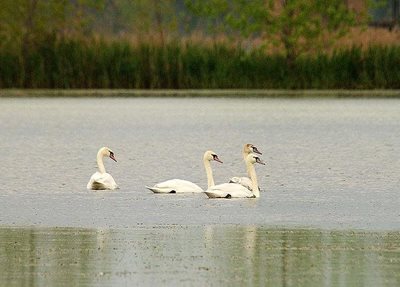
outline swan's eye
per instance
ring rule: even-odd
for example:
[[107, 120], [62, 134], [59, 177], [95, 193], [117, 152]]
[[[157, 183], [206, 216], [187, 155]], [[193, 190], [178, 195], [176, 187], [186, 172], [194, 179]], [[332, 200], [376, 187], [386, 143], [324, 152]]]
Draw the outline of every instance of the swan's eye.
[[212, 153], [213, 159], [216, 159], [217, 157], [217, 155], [213, 154]]
[[110, 156], [114, 156], [114, 153], [110, 151]]

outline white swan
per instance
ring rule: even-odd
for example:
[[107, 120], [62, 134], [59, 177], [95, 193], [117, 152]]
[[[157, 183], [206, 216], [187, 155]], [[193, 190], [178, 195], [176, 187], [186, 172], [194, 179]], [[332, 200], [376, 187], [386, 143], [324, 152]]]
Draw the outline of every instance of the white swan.
[[118, 186], [112, 176], [106, 172], [103, 162], [103, 157], [107, 156], [111, 158], [112, 160], [117, 161], [115, 158], [113, 151], [112, 151], [107, 147], [103, 147], [101, 148], [100, 148], [97, 154], [97, 163], [99, 171], [98, 171], [92, 175], [87, 185], [87, 189], [96, 190], [113, 190], [118, 188]]
[[[198, 193], [205, 191], [197, 185], [191, 182], [186, 180], [176, 179], [171, 179], [173, 180], [168, 180], [157, 184], [152, 187], [145, 186], [155, 193]], [[213, 151], [206, 151], [203, 157], [203, 161], [206, 172], [208, 184], [208, 188], [214, 185], [214, 181], [210, 161], [213, 160], [222, 163], [222, 162], [218, 157]]]
[[248, 170], [250, 174], [250, 178], [252, 182], [252, 186], [253, 192], [249, 190], [243, 186], [239, 184], [233, 183], [226, 183], [213, 186], [207, 189], [205, 192], [209, 198], [256, 198], [260, 197], [260, 193], [258, 187], [258, 183], [256, 174], [254, 166], [254, 163], [265, 164], [265, 163], [261, 161], [259, 157], [254, 154], [249, 154], [246, 159], [246, 163]]
[[[252, 183], [250, 179], [249, 176], [250, 177], [249, 171], [247, 168], [247, 173], [249, 177], [236, 177], [232, 177], [229, 182], [230, 183], [234, 183], [239, 184], [245, 187], [251, 191], [252, 191]], [[251, 153], [254, 153], [262, 155], [262, 153], [252, 144], [245, 144], [242, 153], [244, 161], [246, 161], [247, 156]]]

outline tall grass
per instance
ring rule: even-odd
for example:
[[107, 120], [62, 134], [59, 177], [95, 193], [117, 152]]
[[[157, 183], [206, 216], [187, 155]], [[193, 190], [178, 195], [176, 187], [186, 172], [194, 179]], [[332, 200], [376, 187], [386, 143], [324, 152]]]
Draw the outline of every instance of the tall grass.
[[247, 51], [222, 44], [210, 45], [171, 43], [164, 46], [146, 43], [133, 45], [125, 41], [113, 42], [97, 40], [86, 41], [74, 40], [58, 40], [51, 37], [46, 41], [37, 44], [25, 55], [21, 55], [19, 51], [0, 50], [0, 88], [120, 88], [165, 89], [241, 88], [276, 89], [351, 89], [400, 88], [400, 46], [383, 47], [375, 46], [365, 50], [355, 47], [351, 49], [337, 51], [330, 55], [324, 54], [300, 57], [293, 63], [288, 63], [283, 55], [268, 55], [259, 50]]

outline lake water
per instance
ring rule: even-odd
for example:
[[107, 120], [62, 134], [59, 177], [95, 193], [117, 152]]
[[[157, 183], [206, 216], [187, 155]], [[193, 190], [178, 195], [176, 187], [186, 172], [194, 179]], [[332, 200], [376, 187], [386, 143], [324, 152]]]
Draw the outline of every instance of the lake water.
[[[399, 286], [400, 279], [400, 101], [395, 99], [324, 99], [201, 98], [1, 98], [0, 103], [0, 268], [0, 286], [37, 286], [64, 285], [145, 286], [235, 286], [251, 285], [286, 286]], [[156, 195], [143, 187], [171, 178], [188, 179], [205, 188], [206, 178], [202, 162], [203, 151], [210, 149], [216, 152], [224, 164], [212, 163], [216, 183], [226, 182], [232, 175], [245, 175], [245, 167], [241, 158], [241, 150], [244, 143], [254, 143], [262, 153], [266, 166], [257, 165], [256, 170], [262, 191], [260, 199], [210, 200], [204, 195]], [[121, 188], [116, 191], [87, 191], [86, 185], [92, 173], [96, 171], [96, 153], [101, 146], [109, 146], [115, 153], [118, 163], [105, 159], [105, 165]]]

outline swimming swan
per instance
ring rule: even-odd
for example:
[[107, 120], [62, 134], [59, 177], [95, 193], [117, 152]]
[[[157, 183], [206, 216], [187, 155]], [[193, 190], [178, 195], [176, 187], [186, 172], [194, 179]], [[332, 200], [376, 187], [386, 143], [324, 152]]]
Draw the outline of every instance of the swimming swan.
[[87, 189], [94, 190], [113, 190], [118, 188], [118, 186], [111, 175], [107, 173], [106, 172], [103, 162], [103, 157], [107, 156], [108, 157], [109, 157], [116, 162], [117, 162], [114, 155], [113, 151], [112, 151], [107, 147], [103, 147], [101, 148], [100, 148], [97, 154], [97, 163], [99, 171], [98, 171], [92, 175], [87, 185]]
[[260, 197], [260, 193], [258, 187], [258, 183], [256, 174], [254, 166], [254, 163], [258, 163], [264, 165], [266, 164], [261, 161], [259, 157], [254, 154], [249, 154], [246, 159], [246, 164], [249, 172], [252, 185], [253, 192], [249, 190], [245, 187], [239, 184], [233, 183], [226, 183], [213, 186], [209, 188], [205, 191], [206, 195], [210, 198], [256, 198]]
[[[252, 191], [252, 183], [249, 177], [232, 177], [229, 182], [230, 183], [234, 183], [239, 184], [245, 187], [251, 191]], [[255, 153], [261, 155], [263, 154], [252, 144], [245, 144], [243, 149], [243, 153], [242, 153], [244, 161], [246, 161], [246, 157], [251, 153]], [[248, 176], [250, 176], [249, 173], [248, 169], [247, 172]]]
[[[147, 188], [155, 193], [197, 193], [204, 192], [202, 188], [195, 184], [191, 182], [186, 180], [176, 179], [171, 179], [173, 180], [168, 180], [157, 184], [152, 187], [145, 186]], [[222, 163], [222, 162], [218, 157], [213, 151], [206, 151], [203, 157], [203, 161], [207, 176], [208, 188], [214, 185], [214, 181], [210, 161], [213, 160]]]

